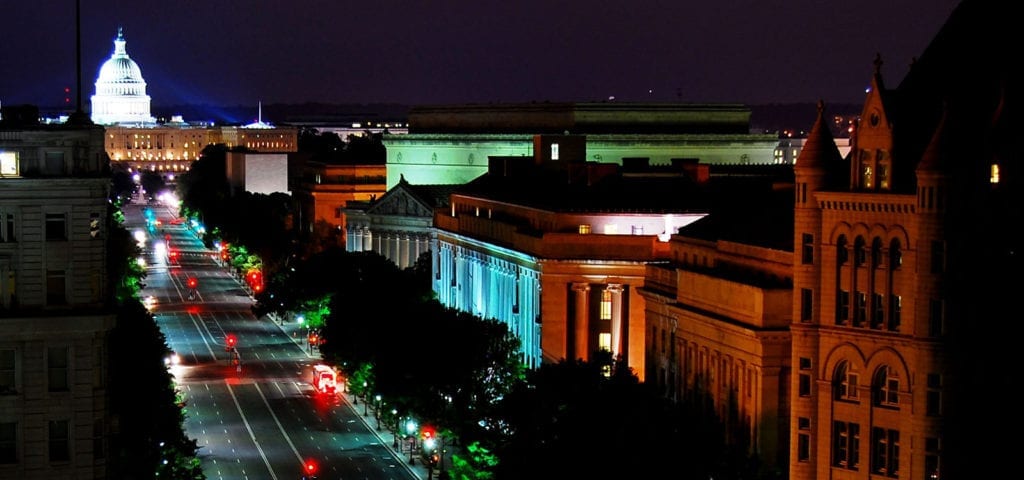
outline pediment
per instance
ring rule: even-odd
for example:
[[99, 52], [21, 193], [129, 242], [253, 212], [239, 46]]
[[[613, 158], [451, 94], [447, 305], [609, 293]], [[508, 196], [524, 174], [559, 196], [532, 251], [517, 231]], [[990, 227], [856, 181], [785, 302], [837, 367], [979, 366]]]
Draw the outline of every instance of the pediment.
[[412, 194], [404, 185], [400, 184], [394, 187], [383, 196], [372, 204], [367, 210], [368, 215], [404, 216], [429, 217], [433, 215], [432, 209], [421, 201], [417, 196]]

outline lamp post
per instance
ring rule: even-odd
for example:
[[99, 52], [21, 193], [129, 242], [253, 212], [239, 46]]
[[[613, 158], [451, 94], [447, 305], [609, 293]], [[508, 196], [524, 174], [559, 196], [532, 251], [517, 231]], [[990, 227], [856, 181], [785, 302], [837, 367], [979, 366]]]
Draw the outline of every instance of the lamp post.
[[409, 461], [410, 466], [414, 464], [413, 452], [415, 448], [415, 444], [417, 424], [414, 420], [410, 418], [406, 424], [406, 432], [409, 436], [410, 440]]
[[382, 407], [382, 396], [378, 393], [375, 398], [377, 404], [375, 408], [375, 416], [377, 424], [377, 430], [380, 431], [380, 411]]
[[395, 427], [393, 431], [393, 448], [398, 448], [398, 434], [399, 434], [397, 426], [398, 424], [397, 409], [392, 409], [391, 412]]

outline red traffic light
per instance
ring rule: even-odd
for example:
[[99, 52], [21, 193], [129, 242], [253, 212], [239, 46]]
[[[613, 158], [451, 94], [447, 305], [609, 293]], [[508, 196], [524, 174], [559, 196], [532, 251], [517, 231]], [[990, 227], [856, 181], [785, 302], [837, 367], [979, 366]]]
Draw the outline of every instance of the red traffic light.
[[235, 335], [231, 334], [230, 334], [225, 337], [226, 344], [229, 349], [234, 348], [237, 342]]
[[304, 470], [307, 475], [312, 475], [316, 473], [318, 469], [317, 463], [313, 460], [307, 460], [304, 465]]
[[194, 289], [197, 288], [198, 282], [196, 278], [194, 277], [190, 277], [187, 281], [187, 285], [190, 289]]
[[424, 427], [421, 432], [422, 439], [424, 440], [428, 440], [434, 438], [436, 433], [434, 429], [431, 427]]

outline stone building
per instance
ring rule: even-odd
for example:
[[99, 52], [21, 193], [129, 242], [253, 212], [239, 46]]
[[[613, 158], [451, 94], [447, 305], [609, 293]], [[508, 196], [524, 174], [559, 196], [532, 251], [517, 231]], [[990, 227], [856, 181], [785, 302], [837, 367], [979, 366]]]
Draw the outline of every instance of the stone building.
[[13, 123], [14, 118], [38, 118], [38, 111], [33, 115], [19, 115], [6, 109], [0, 127], [0, 477], [28, 479], [76, 478], [107, 478], [107, 441], [113, 427], [106, 394], [109, 364], [107, 337], [116, 320], [109, 307], [110, 280], [107, 274], [107, 244], [108, 192], [110, 181], [109, 160], [103, 148], [103, 127], [86, 124], [41, 125]]

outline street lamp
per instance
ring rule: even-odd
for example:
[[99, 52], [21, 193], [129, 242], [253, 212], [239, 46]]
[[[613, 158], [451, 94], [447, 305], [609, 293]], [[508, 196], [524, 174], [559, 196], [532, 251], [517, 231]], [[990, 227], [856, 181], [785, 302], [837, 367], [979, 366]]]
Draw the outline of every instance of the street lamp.
[[397, 409], [392, 409], [391, 412], [395, 427], [393, 431], [393, 448], [398, 448], [398, 433], [397, 423], [398, 425]]
[[380, 430], [380, 412], [382, 400], [382, 396], [378, 393], [375, 397], [377, 406], [375, 408], [375, 415], [377, 423], [377, 429]]

